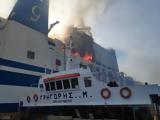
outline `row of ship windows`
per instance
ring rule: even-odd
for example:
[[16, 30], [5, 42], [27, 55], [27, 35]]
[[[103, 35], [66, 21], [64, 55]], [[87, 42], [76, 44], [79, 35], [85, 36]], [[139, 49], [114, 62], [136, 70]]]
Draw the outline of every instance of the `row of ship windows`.
[[[27, 58], [34, 60], [35, 58], [35, 52], [33, 51], [28, 50], [27, 53]], [[61, 66], [61, 60], [57, 59], [56, 60], [55, 62], [57, 66]]]
[[[59, 80], [55, 81], [47, 82], [45, 84], [46, 91], [52, 91], [66, 89], [74, 89], [79, 88], [78, 78], [72, 78], [70, 79]], [[92, 86], [92, 82], [90, 78], [91, 77], [85, 77], [84, 79], [85, 87], [91, 87]]]
[[[28, 50], [27, 53], [27, 58], [34, 60], [35, 58], [35, 52], [33, 51]], [[95, 71], [96, 69], [96, 71], [100, 71], [100, 68], [98, 67], [95, 68], [95, 70], [94, 69], [93, 65], [89, 64], [89, 66], [91, 70], [91, 71]], [[61, 61], [57, 59], [56, 60], [56, 65], [61, 66]], [[109, 67], [105, 65], [102, 65], [103, 67], [107, 67], [109, 69], [114, 71], [114, 68]], [[100, 65], [102, 64], [98, 64]], [[104, 69], [103, 70], [104, 72]]]
[[72, 89], [77, 88], [79, 88], [78, 79], [79, 78], [70, 78], [72, 79], [67, 79], [55, 81], [47, 82], [45, 83], [46, 91], [52, 91], [56, 90], [69, 89], [74, 88]]

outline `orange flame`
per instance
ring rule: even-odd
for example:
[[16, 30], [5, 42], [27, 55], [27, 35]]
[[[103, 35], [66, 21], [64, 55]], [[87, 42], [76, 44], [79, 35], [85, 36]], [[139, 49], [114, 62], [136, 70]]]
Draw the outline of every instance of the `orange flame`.
[[93, 58], [91, 54], [87, 53], [85, 53], [84, 57], [83, 55], [83, 60], [86, 61], [91, 62]]

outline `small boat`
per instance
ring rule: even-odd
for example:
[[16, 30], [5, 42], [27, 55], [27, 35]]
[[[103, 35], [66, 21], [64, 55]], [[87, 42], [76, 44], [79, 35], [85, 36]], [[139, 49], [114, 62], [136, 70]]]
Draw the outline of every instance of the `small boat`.
[[39, 80], [38, 91], [35, 91], [35, 93], [26, 96], [23, 100], [23, 106], [25, 107], [48, 106], [91, 106], [114, 105], [122, 105], [120, 106], [127, 105], [151, 105], [152, 103], [151, 96], [154, 95], [159, 95], [160, 91], [158, 85], [142, 85], [122, 86], [118, 86], [114, 85], [111, 87], [104, 84], [101, 81], [97, 80], [89, 69], [90, 68], [86, 69], [80, 68], [81, 69], [76, 69], [58, 72], [59, 73], [54, 73], [50, 75], [47, 75], [43, 77]]

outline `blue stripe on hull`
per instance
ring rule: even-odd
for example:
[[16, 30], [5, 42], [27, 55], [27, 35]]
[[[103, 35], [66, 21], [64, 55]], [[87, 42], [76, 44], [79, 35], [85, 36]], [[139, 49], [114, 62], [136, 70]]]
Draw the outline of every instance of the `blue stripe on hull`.
[[17, 68], [21, 69], [28, 70], [36, 72], [45, 73], [45, 71], [48, 75], [49, 74], [53, 72], [57, 72], [57, 71], [49, 69], [50, 68], [45, 68], [33, 65], [23, 63], [14, 61], [13, 60], [9, 60], [2, 58], [0, 58], [0, 65], [1, 65], [9, 67]]
[[10, 60], [5, 60], [7, 59], [0, 58], [0, 65], [11, 67], [17, 68], [21, 69], [34, 71], [37, 72], [44, 73], [45, 72], [45, 68], [40, 67], [32, 65], [27, 64], [14, 61]]
[[4, 113], [15, 112], [21, 112], [26, 110], [26, 108], [22, 107], [19, 106], [19, 103], [0, 103], [0, 113]]
[[[0, 103], [0, 113], [8, 113], [12, 112], [10, 113], [15, 112], [22, 112], [27, 110], [27, 107], [23, 107], [18, 104], [20, 103]], [[29, 108], [30, 112], [38, 112], [38, 110], [44, 110], [46, 112], [47, 110], [48, 113], [52, 113], [52, 115], [55, 111], [56, 113], [56, 111], [55, 107], [51, 106], [53, 107], [42, 107], [44, 108], [38, 107], [29, 107], [30, 109]]]
[[17, 112], [19, 109], [19, 103], [5, 103], [1, 104], [0, 102], [0, 113], [4, 112], [2, 113], [9, 112]]
[[8, 71], [0, 70], [0, 84], [4, 85], [8, 85], [23, 86], [32, 86], [37, 87], [39, 79], [40, 79], [40, 76], [30, 75], [25, 74], [21, 73], [10, 72]]

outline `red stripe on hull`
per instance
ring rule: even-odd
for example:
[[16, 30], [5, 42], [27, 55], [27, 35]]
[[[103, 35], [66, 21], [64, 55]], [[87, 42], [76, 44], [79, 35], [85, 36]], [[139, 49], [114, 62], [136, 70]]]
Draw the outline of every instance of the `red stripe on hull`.
[[77, 77], [81, 75], [78, 73], [71, 73], [73, 74], [69, 74], [61, 75], [49, 78], [45, 78], [44, 81], [45, 82], [54, 80], [66, 78], [71, 77]]

